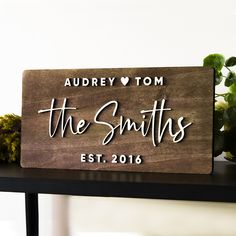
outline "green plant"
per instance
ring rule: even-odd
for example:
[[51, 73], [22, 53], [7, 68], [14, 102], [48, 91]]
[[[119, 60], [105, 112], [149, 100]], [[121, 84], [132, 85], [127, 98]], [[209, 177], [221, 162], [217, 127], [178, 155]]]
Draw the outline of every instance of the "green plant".
[[20, 136], [21, 128], [21, 117], [13, 114], [6, 114], [8, 115], [0, 116], [0, 162], [7, 162], [9, 163], [14, 162], [18, 162], [19, 164], [20, 158], [20, 140], [21, 134]]
[[220, 154], [224, 151], [226, 152], [226, 159], [231, 160], [236, 160], [236, 75], [234, 70], [233, 70], [236, 65], [236, 57], [231, 57], [226, 60], [224, 56], [220, 54], [210, 54], [203, 60], [203, 65], [212, 67], [215, 71], [215, 85], [217, 86], [220, 84], [224, 83], [224, 86], [228, 88], [226, 93], [221, 94], [215, 93], [215, 99], [214, 122], [214, 156], [218, 156]]

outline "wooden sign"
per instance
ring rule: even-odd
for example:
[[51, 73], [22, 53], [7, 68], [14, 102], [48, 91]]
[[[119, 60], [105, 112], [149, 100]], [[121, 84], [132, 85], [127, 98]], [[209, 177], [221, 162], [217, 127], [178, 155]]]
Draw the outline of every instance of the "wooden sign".
[[133, 171], [142, 172], [203, 173], [212, 173], [212, 147], [213, 111], [213, 70], [205, 67], [181, 67], [179, 68], [136, 68], [114, 69], [83, 69], [61, 70], [28, 70], [23, 73], [23, 89], [21, 163], [22, 167], [98, 170]]

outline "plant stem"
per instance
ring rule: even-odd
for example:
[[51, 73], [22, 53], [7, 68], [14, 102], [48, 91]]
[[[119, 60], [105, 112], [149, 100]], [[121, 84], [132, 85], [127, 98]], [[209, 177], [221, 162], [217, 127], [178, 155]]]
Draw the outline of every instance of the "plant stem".
[[231, 71], [227, 66], [224, 66], [230, 73]]

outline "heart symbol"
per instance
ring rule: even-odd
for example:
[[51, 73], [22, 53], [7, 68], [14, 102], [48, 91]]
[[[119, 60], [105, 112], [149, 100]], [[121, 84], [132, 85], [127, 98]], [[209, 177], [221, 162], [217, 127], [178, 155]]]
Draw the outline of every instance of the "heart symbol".
[[121, 77], [121, 81], [124, 86], [126, 86], [127, 85], [129, 81], [129, 77]]

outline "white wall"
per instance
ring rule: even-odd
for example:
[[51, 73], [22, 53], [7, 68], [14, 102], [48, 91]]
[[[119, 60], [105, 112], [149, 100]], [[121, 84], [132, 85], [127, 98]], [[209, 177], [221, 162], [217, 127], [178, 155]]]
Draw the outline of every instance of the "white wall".
[[[180, 0], [176, 1], [164, 0], [72, 0], [0, 0], [0, 73], [1, 77], [0, 96], [0, 114], [11, 113], [21, 114], [21, 74], [24, 69], [37, 68], [78, 68], [111, 67], [174, 66], [201, 65], [204, 57], [209, 53], [220, 52], [227, 56], [236, 55], [236, 35], [235, 31], [236, 5], [236, 0]], [[51, 207], [53, 208], [50, 197], [44, 196], [42, 200], [42, 205], [46, 205], [49, 210], [45, 212], [41, 208], [43, 235], [50, 235], [51, 230], [48, 222], [55, 221], [52, 217]], [[0, 203], [0, 209], [5, 209], [0, 212], [1, 235], [3, 229], [10, 230], [7, 225], [11, 225], [6, 214], [7, 209], [2, 207], [13, 202], [21, 201], [19, 195], [8, 194], [4, 201]], [[20, 218], [15, 218], [19, 223], [24, 213], [21, 205], [16, 204], [15, 211]], [[89, 210], [93, 215], [90, 205], [78, 210], [78, 218]], [[224, 209], [213, 206], [218, 209], [218, 218]], [[143, 201], [136, 204], [144, 204], [142, 209], [146, 209], [147, 204]], [[185, 209], [187, 203], [182, 203], [181, 208]], [[174, 212], [179, 208], [172, 205]], [[6, 231], [5, 235], [10, 236], [10, 231]], [[156, 212], [149, 212], [155, 217]], [[5, 228], [3, 227], [5, 220], [7, 220]], [[77, 206], [73, 198], [73, 205]], [[209, 226], [207, 221], [204, 227]], [[79, 198], [77, 204], [81, 204]], [[207, 209], [206, 203], [203, 209]]]
[[68, 220], [69, 230], [71, 236], [236, 236], [235, 226], [236, 214], [236, 204], [205, 202], [179, 201], [135, 199], [105, 198], [71, 197], [69, 205], [71, 209]]
[[166, 0], [85, 0], [0, 0], [0, 27], [1, 31], [0, 44], [0, 71], [1, 75], [0, 98], [0, 114], [15, 112], [21, 114], [21, 74], [24, 69], [35, 68], [76, 68], [109, 67], [152, 66], [197, 65], [201, 65], [203, 57], [212, 52], [221, 52], [228, 56], [236, 54], [236, 37], [235, 30], [236, 4], [235, 0], [180, 0], [176, 1]]
[[8, 194], [10, 193], [2, 193], [1, 191], [0, 196], [0, 235], [9, 236], [25, 236], [26, 229], [25, 226], [24, 201], [25, 203], [24, 196], [24, 195], [20, 193]]

